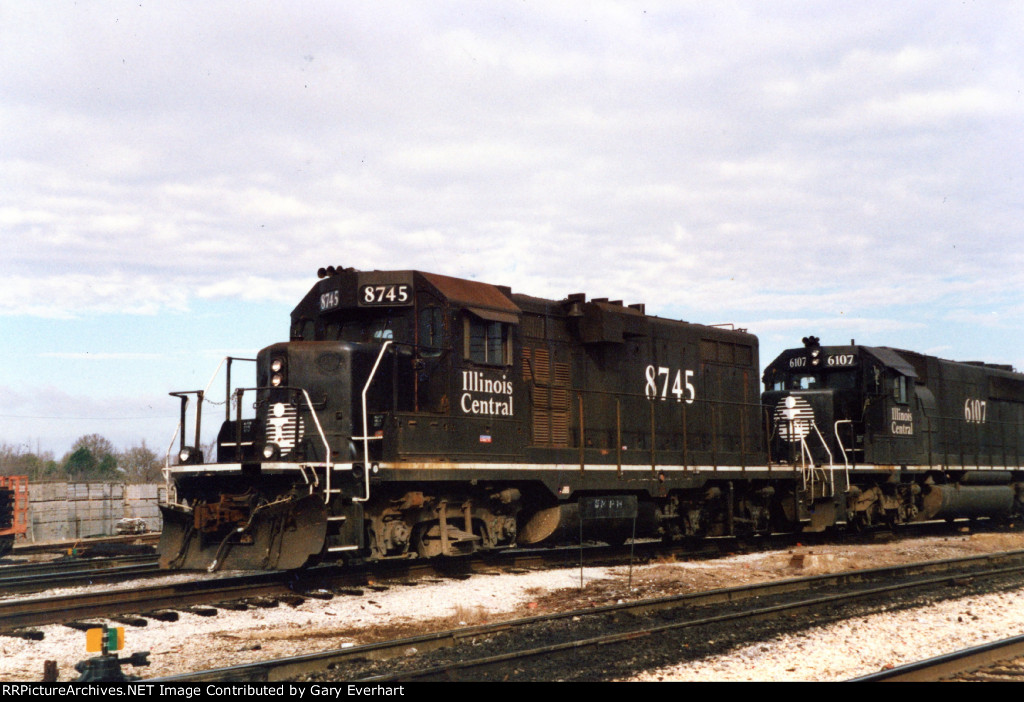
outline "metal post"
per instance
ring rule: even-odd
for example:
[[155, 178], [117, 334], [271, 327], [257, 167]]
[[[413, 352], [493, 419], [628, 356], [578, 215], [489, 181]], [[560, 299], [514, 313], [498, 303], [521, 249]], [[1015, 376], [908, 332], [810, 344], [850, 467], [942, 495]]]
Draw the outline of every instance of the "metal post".
[[201, 436], [201, 413], [204, 396], [204, 391], [197, 391], [196, 425], [195, 432], [195, 440], [194, 447], [198, 450], [200, 450]]
[[655, 444], [656, 440], [655, 423], [655, 408], [654, 399], [650, 403], [650, 458], [652, 471], [656, 471], [656, 449]]
[[179, 452], [184, 449], [186, 440], [185, 436], [186, 430], [186, 419], [188, 400], [187, 394], [183, 393], [176, 395], [181, 399], [180, 410], [180, 421]]
[[580, 467], [581, 473], [585, 468], [585, 435], [583, 394], [581, 390], [578, 394], [579, 418], [579, 453]]
[[[236, 406], [236, 429], [235, 433], [236, 437], [236, 443], [235, 460], [240, 463], [243, 461], [242, 434], [242, 400], [245, 389], [239, 388], [236, 392], [235, 402]], [[257, 451], [262, 450], [257, 448]]]
[[616, 441], [617, 463], [617, 474], [620, 479], [622, 476], [622, 445], [621, 422], [621, 406], [620, 399], [616, 396]]
[[232, 358], [228, 356], [226, 367], [226, 384], [225, 399], [226, 397], [225, 406], [225, 422], [230, 421], [230, 403], [229, 399], [231, 394], [231, 372]]
[[579, 536], [579, 552], [580, 574], [580, 590], [584, 588], [583, 553], [583, 522], [582, 513], [578, 506]]
[[688, 441], [687, 405], [685, 402], [682, 407], [682, 426], [683, 432], [682, 436], [683, 440], [683, 464], [684, 470], [688, 469]]

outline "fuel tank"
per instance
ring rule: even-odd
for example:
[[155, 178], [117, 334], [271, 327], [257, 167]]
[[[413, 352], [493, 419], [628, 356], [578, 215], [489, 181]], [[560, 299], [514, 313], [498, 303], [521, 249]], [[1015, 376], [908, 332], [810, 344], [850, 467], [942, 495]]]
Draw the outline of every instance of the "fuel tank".
[[1015, 491], [1011, 485], [977, 485], [945, 484], [943, 485], [931, 485], [923, 498], [923, 510], [918, 519], [946, 519], [992, 517], [1005, 517], [1011, 513], [1014, 505]]
[[[549, 545], [578, 542], [581, 536], [581, 517], [580, 506], [576, 501], [538, 510], [533, 513], [518, 527], [517, 544], [521, 546], [536, 545]], [[620, 543], [634, 535], [634, 519], [620, 517], [584, 519], [582, 535], [584, 539], [603, 541], [614, 544]], [[655, 533], [658, 525], [657, 512], [653, 505], [641, 502], [637, 507], [635, 533], [636, 537], [649, 536]]]

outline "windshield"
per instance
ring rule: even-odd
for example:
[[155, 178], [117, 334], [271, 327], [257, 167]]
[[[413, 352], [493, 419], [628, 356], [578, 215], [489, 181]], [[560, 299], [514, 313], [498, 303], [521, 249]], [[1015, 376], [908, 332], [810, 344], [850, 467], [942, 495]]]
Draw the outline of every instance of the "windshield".
[[790, 373], [777, 376], [771, 384], [771, 390], [777, 391], [786, 390], [850, 389], [857, 388], [857, 378], [855, 370], [843, 370], [841, 371], [828, 371], [812, 373]]
[[355, 318], [340, 319], [336, 318], [332, 319], [304, 320], [300, 329], [301, 339], [308, 341], [343, 341], [360, 343], [379, 342], [386, 340], [404, 340], [407, 324], [404, 316], [378, 312], [373, 314], [361, 315]]

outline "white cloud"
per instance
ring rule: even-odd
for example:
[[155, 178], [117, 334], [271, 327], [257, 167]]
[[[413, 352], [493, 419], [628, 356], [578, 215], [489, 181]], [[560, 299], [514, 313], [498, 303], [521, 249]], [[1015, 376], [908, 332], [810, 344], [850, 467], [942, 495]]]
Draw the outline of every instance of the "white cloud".
[[172, 5], [71, 5], [60, 11], [28, 4], [6, 7], [0, 29], [0, 313], [4, 318], [81, 321], [116, 315], [197, 315], [204, 305], [236, 300], [255, 309], [299, 301], [320, 265], [424, 269], [510, 285], [519, 292], [558, 298], [572, 292], [646, 303], [650, 312], [700, 321], [749, 320], [750, 327], [789, 333], [805, 323], [861, 336], [861, 330], [902, 334], [945, 324], [988, 330], [993, 316], [1009, 326], [1021, 320], [1024, 252], [1019, 209], [1023, 139], [1019, 129], [1024, 58], [1016, 33], [1023, 13], [1014, 3], [863, 3], [859, 5], [619, 3], [377, 4], [236, 5], [214, 2], [184, 11]]
[[115, 272], [108, 274], [69, 273], [46, 276], [7, 276], [0, 278], [0, 316], [16, 315], [52, 319], [73, 319], [83, 314], [108, 314], [153, 315], [165, 310], [183, 311], [188, 308], [189, 293], [187, 287], [177, 283], [146, 276], [127, 275]]

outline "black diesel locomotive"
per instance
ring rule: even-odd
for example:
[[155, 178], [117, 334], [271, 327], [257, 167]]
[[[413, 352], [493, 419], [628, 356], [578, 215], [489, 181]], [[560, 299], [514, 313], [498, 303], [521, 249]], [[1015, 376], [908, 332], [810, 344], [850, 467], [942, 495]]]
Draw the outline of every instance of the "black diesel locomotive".
[[768, 419], [768, 464], [780, 462], [801, 466], [806, 476], [814, 480], [813, 495], [843, 495], [842, 500], [817, 499], [812, 522], [823, 528], [841, 520], [857, 525], [888, 524], [928, 519], [1007, 516], [1021, 512], [1024, 474], [1020, 472], [1024, 447], [1024, 376], [1006, 365], [952, 362], [910, 351], [857, 345], [822, 347], [816, 337], [804, 338], [804, 348], [785, 351], [765, 369], [763, 401]]
[[[215, 443], [216, 460], [204, 461], [200, 432], [204, 391], [171, 393], [182, 399], [179, 461], [167, 467], [169, 503], [163, 508], [162, 565], [172, 568], [295, 568], [326, 557], [376, 559], [459, 554], [580, 537], [619, 542], [633, 535], [671, 537], [757, 533], [930, 518], [1001, 516], [1016, 511], [1024, 377], [1001, 368], [949, 362], [885, 348], [808, 346], [782, 354], [765, 372], [766, 394], [761, 402], [757, 338], [743, 330], [686, 323], [646, 315], [644, 307], [575, 294], [557, 302], [513, 293], [508, 288], [418, 271], [362, 271], [328, 268], [292, 313], [290, 339], [258, 352], [255, 386], [233, 388], [228, 360], [228, 412]], [[195, 432], [186, 432], [186, 407], [196, 399]]]

